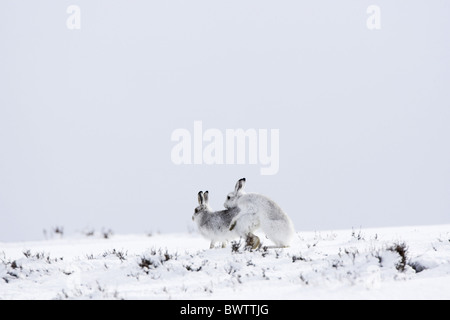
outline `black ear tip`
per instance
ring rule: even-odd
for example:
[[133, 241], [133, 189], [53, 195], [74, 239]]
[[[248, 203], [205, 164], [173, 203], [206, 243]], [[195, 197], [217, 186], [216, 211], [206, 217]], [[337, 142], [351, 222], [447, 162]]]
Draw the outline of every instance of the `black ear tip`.
[[198, 191], [198, 195], [204, 194], [203, 193], [201, 190], [199, 193]]
[[240, 181], [246, 182], [246, 178], [242, 178]]

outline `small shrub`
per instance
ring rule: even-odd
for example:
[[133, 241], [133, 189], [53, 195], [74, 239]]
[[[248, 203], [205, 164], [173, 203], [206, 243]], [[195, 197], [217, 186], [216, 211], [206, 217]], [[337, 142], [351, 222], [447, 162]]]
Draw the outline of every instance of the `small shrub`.
[[230, 265], [224, 267], [225, 272], [230, 275], [232, 275], [236, 273], [238, 271], [236, 267], [230, 264]]
[[112, 255], [116, 256], [121, 262], [125, 261], [128, 254], [128, 251], [124, 252], [122, 251], [118, 251], [115, 249], [111, 250], [113, 251], [107, 251], [103, 253], [103, 257], [108, 257], [106, 256]]
[[[261, 253], [261, 255], [264, 259], [269, 253], [269, 251], [267, 246], [260, 246], [259, 248], [254, 251]], [[277, 256], [276, 258], [280, 257], [279, 256], [279, 254], [277, 251]], [[254, 250], [250, 248], [248, 250], [252, 251]]]
[[232, 241], [231, 244], [231, 252], [234, 253], [239, 253], [240, 251], [240, 249], [242, 245], [242, 243], [241, 239], [238, 241]]
[[149, 256], [145, 256], [141, 257], [138, 263], [139, 267], [142, 268], [145, 273], [148, 274], [150, 270], [155, 269], [163, 265], [167, 262], [172, 259], [176, 260], [178, 256], [177, 253], [173, 254], [170, 254], [167, 249], [164, 253], [162, 249], [157, 250], [153, 249], [152, 249]]
[[102, 233], [102, 237], [105, 239], [110, 239], [113, 235], [113, 231], [110, 229], [106, 230], [103, 230]]
[[198, 272], [202, 270], [202, 266], [200, 266], [197, 268], [196, 268], [191, 265], [183, 265], [187, 271], [194, 272]]
[[343, 267], [344, 265], [343, 261], [338, 259], [334, 259], [332, 262], [332, 267], [336, 269], [340, 268], [338, 267]]
[[253, 260], [248, 260], [246, 264], [248, 266], [257, 266], [251, 261]]
[[307, 261], [301, 254], [297, 256], [296, 255], [292, 256], [292, 262], [295, 263], [297, 261]]
[[64, 234], [64, 228], [61, 226], [56, 226], [58, 227], [54, 227], [50, 228], [50, 232], [49, 232], [45, 229], [43, 229], [43, 234], [45, 239], [53, 238], [56, 235], [62, 238]]
[[19, 268], [16, 261], [13, 261], [11, 264], [11, 268], [14, 270], [18, 268]]
[[144, 257], [141, 257], [141, 259], [138, 265], [139, 265], [139, 267], [143, 269], [144, 272], [148, 274], [151, 269], [155, 269], [159, 266], [153, 259], [149, 259]]
[[95, 235], [95, 231], [94, 229], [91, 229], [87, 230], [83, 232], [86, 237], [93, 237]]
[[306, 285], [309, 285], [309, 281], [304, 277], [302, 273], [299, 275], [300, 280]]
[[403, 243], [395, 243], [387, 248], [387, 250], [393, 252], [397, 253], [400, 257], [400, 261], [396, 264], [396, 269], [401, 272], [404, 272], [407, 265], [408, 258], [407, 257], [408, 248], [406, 244], [407, 243], [401, 242]]
[[63, 260], [63, 257], [55, 258], [51, 258], [49, 253], [41, 252], [35, 253], [37, 254], [32, 254], [30, 250], [28, 250], [23, 252], [24, 256], [28, 259], [33, 259], [40, 260], [44, 261], [49, 264]]
[[352, 229], [352, 238], [358, 240], [358, 241], [365, 240], [365, 239], [362, 233], [361, 229], [360, 229], [357, 234], [353, 228]]

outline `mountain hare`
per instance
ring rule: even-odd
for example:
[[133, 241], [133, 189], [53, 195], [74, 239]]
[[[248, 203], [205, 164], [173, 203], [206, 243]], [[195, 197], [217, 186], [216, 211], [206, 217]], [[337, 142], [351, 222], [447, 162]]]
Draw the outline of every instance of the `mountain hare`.
[[200, 234], [207, 239], [211, 240], [210, 248], [214, 248], [216, 242], [222, 242], [222, 248], [226, 247], [227, 242], [236, 238], [239, 238], [238, 230], [229, 231], [229, 226], [232, 220], [239, 212], [239, 208], [233, 208], [221, 211], [214, 212], [209, 206], [209, 194], [207, 190], [204, 194], [201, 190], [198, 194], [198, 201], [199, 205], [195, 210], [192, 220], [197, 224]]
[[245, 185], [246, 179], [244, 178], [237, 182], [234, 192], [229, 193], [223, 206], [229, 210], [236, 208], [240, 208], [239, 213], [233, 217], [230, 226], [230, 230], [252, 228], [256, 225], [260, 226], [262, 230], [270, 240], [274, 242], [276, 246], [285, 247], [289, 246], [295, 234], [294, 226], [291, 220], [275, 202], [264, 195], [252, 193], [245, 193], [243, 189]]

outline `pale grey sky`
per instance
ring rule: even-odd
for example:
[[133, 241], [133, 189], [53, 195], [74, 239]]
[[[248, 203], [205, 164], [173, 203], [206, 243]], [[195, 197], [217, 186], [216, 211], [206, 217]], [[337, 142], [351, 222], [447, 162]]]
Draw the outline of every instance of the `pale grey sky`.
[[[240, 177], [247, 177], [247, 191], [260, 192], [272, 197], [291, 217], [298, 231], [402, 225], [450, 223], [450, 41], [450, 3], [446, 1], [295, 1], [241, 0], [223, 1], [73, 0], [23, 1], [3, 0], [0, 7], [0, 241], [42, 239], [42, 230], [59, 224], [72, 233], [87, 227], [112, 229], [117, 233], [139, 233], [148, 231], [179, 232], [193, 226], [191, 219], [198, 190], [209, 190], [213, 208], [221, 209], [226, 195]], [[172, 132], [180, 127], [193, 131], [194, 121], [202, 121], [204, 127], [221, 130], [241, 128], [280, 129], [280, 171], [274, 176], [260, 176], [260, 165], [198, 165], [176, 166], [171, 162]], [[375, 4], [381, 8], [381, 30], [367, 30], [367, 7]], [[68, 5], [78, 5], [81, 11], [81, 30], [69, 30], [66, 25]]]

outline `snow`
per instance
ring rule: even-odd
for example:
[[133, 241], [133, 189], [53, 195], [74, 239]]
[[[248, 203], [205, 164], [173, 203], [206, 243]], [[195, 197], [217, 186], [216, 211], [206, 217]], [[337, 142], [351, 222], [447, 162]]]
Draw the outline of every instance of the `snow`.
[[[290, 248], [263, 248], [252, 251], [244, 250], [243, 246], [209, 249], [209, 241], [197, 234], [189, 233], [145, 235], [115, 235], [109, 238], [79, 236], [41, 241], [16, 243], [0, 243], [0, 299], [450, 299], [450, 225], [424, 226], [308, 232], [300, 231]], [[262, 245], [273, 245], [266, 239]]]

